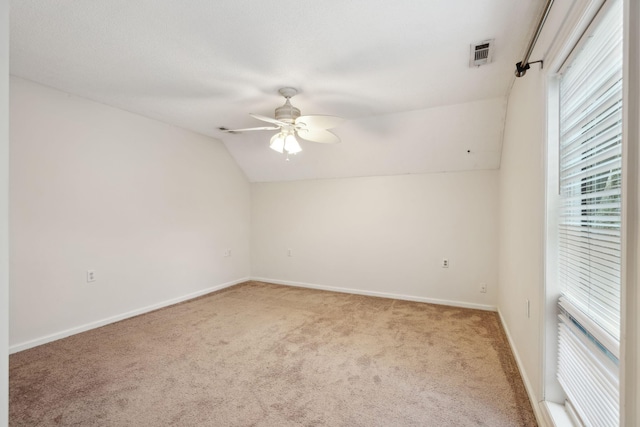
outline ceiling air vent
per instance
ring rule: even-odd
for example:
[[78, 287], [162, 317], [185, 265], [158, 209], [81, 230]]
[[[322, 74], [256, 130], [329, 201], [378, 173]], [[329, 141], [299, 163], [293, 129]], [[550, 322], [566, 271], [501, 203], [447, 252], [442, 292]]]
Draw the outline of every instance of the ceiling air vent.
[[490, 63], [492, 61], [494, 40], [490, 39], [471, 45], [470, 52], [470, 67], [476, 67]]

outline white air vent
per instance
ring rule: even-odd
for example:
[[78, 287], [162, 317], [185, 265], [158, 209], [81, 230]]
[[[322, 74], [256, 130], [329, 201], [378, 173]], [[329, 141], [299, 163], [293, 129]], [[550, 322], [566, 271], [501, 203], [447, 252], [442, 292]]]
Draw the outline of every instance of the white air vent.
[[470, 52], [470, 67], [476, 67], [490, 63], [492, 61], [494, 40], [490, 39], [471, 45]]

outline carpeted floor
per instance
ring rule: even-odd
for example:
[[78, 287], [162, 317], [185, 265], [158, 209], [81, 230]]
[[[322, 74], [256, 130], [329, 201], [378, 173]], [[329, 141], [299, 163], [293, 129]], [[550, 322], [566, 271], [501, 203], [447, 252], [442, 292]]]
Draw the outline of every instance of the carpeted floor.
[[535, 420], [524, 387], [496, 313], [395, 300], [248, 282], [190, 301], [18, 353], [10, 356], [10, 426], [334, 426], [536, 426]]

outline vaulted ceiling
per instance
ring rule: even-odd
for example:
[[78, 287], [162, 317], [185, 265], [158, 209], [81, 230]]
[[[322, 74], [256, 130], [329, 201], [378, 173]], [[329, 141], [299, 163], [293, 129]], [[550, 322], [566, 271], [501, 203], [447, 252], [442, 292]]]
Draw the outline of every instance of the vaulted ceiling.
[[[514, 64], [519, 61], [543, 0], [396, 0], [251, 1], [245, 0], [150, 0], [55, 1], [17, 0], [11, 1], [11, 74], [220, 139], [252, 182], [499, 168], [506, 96], [513, 79]], [[284, 156], [267, 148], [273, 132], [262, 131], [233, 134], [219, 132], [218, 127], [241, 128], [265, 125], [247, 114], [254, 113], [273, 117], [273, 110], [284, 102], [277, 90], [286, 85], [300, 90], [291, 102], [305, 114], [338, 115], [348, 120], [334, 130], [343, 142], [332, 145], [302, 141], [303, 151], [286, 162]], [[495, 38], [493, 63], [479, 67], [469, 67], [470, 44]]]

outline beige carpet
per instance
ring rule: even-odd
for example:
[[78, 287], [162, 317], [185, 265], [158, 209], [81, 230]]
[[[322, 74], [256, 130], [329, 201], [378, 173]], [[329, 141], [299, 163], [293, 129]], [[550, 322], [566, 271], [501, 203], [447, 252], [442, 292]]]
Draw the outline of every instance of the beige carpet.
[[12, 355], [10, 359], [10, 426], [74, 425], [79, 426], [529, 426], [537, 425], [496, 313], [418, 303], [249, 282], [219, 292]]

